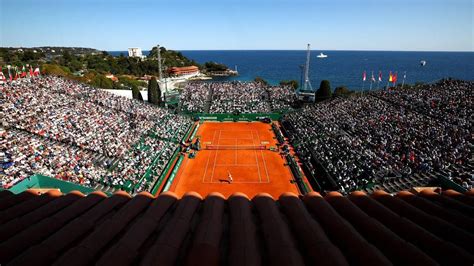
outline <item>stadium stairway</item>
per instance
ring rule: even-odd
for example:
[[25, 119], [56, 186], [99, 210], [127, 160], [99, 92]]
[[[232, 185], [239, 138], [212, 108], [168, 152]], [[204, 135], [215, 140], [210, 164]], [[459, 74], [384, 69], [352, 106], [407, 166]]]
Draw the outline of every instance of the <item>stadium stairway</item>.
[[213, 91], [213, 87], [211, 86], [210, 85], [208, 98], [205, 103], [204, 110], [205, 113], [209, 113], [210, 112], [211, 104], [212, 106]]

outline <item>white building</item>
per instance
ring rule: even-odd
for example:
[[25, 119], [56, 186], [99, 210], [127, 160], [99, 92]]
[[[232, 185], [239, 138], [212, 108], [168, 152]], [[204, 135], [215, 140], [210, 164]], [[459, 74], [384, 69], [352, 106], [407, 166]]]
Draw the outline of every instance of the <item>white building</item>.
[[142, 52], [141, 48], [133, 47], [132, 48], [128, 48], [128, 56], [134, 58], [140, 58], [142, 59], [146, 57], [142, 54]]

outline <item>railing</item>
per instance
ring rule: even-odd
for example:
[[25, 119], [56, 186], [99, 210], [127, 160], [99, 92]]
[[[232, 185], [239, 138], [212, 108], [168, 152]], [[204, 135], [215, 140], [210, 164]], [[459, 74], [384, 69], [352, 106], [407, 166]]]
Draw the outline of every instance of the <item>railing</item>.
[[303, 195], [308, 193], [310, 191], [307, 186], [303, 179], [303, 177], [299, 168], [296, 162], [293, 157], [289, 154], [287, 154], [286, 157], [286, 159], [297, 184], [300, 191]]

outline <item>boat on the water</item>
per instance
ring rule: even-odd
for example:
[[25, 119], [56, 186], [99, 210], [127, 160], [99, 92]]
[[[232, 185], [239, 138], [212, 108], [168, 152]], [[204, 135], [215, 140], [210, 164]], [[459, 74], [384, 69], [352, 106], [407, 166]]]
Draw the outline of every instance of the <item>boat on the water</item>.
[[426, 65], [426, 61], [425, 60], [421, 60], [420, 63], [421, 66], [425, 66]]
[[318, 56], [317, 54], [317, 58], [327, 58], [327, 55], [326, 55], [321, 52]]

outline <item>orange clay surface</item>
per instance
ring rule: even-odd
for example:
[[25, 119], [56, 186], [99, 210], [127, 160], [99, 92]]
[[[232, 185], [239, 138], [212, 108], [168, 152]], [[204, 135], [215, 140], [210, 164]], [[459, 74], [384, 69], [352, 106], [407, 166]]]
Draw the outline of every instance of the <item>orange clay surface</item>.
[[[207, 150], [201, 149], [194, 159], [189, 159], [187, 155], [183, 161], [175, 179], [170, 189], [180, 197], [189, 191], [195, 191], [204, 196], [212, 192], [221, 192], [226, 198], [235, 192], [242, 192], [251, 197], [261, 192], [266, 192], [276, 198], [283, 192], [290, 192], [299, 193], [296, 184], [290, 183], [293, 179], [290, 168], [285, 165], [286, 161], [278, 152], [267, 150]], [[202, 148], [209, 144], [216, 145], [257, 145], [276, 146], [276, 140], [270, 124], [266, 124], [258, 122], [203, 122], [197, 132], [195, 137], [200, 137]], [[229, 172], [232, 177], [233, 181], [229, 184]]]

